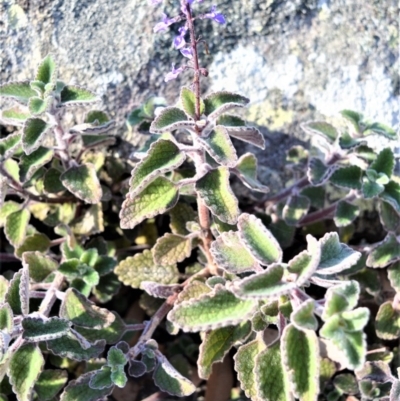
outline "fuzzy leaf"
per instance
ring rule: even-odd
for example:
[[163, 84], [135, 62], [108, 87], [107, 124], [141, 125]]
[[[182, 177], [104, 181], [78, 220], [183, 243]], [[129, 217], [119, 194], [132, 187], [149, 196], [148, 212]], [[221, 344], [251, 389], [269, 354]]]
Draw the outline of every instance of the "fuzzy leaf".
[[5, 300], [10, 306], [15, 316], [16, 315], [21, 315], [23, 312], [23, 303], [21, 297], [21, 287], [24, 286], [20, 283], [23, 281], [22, 278], [23, 268], [21, 270], [15, 273], [12, 280], [10, 282], [5, 296]]
[[326, 165], [318, 158], [312, 157], [309, 161], [308, 169], [307, 174], [308, 179], [313, 186], [321, 185], [325, 183], [333, 173], [336, 167]]
[[65, 85], [60, 94], [61, 100], [61, 106], [65, 106], [73, 104], [86, 103], [92, 103], [98, 101], [97, 96], [92, 92], [79, 86]]
[[196, 189], [200, 198], [201, 198], [212, 213], [225, 223], [235, 224], [239, 215], [238, 202], [230, 187], [229, 180], [229, 170], [225, 167], [220, 167], [207, 173], [200, 179], [196, 183]]
[[250, 300], [241, 300], [235, 297], [233, 293], [224, 288], [218, 283], [214, 288], [212, 292], [202, 295], [195, 299], [179, 303], [168, 315], [168, 319], [183, 330], [192, 332], [210, 330], [227, 326], [234, 325], [246, 319], [254, 312], [255, 302]]
[[261, 220], [252, 215], [244, 213], [239, 216], [238, 223], [239, 234], [243, 243], [251, 253], [261, 264], [268, 265], [268, 264], [281, 261], [282, 257], [282, 251], [278, 243], [269, 230], [264, 225]]
[[318, 273], [325, 275], [335, 274], [347, 269], [357, 263], [357, 262], [361, 256], [361, 253], [353, 250], [348, 246], [342, 243], [340, 243], [338, 234], [335, 231], [324, 235], [319, 241], [321, 245], [321, 259], [318, 268]]
[[216, 162], [222, 165], [230, 167], [235, 167], [237, 160], [237, 156], [236, 151], [233, 145], [225, 127], [221, 126], [216, 126], [210, 134], [205, 138], [197, 138], [198, 141], [211, 156]]
[[0, 331], [11, 335], [14, 328], [14, 324], [13, 319], [14, 317], [13, 312], [9, 304], [7, 303], [1, 303], [0, 306]]
[[388, 278], [392, 287], [396, 290], [397, 293], [400, 293], [400, 262], [396, 262], [388, 268]]
[[168, 359], [164, 358], [160, 358], [156, 368], [153, 374], [153, 379], [155, 383], [162, 391], [166, 392], [171, 395], [182, 397], [190, 395], [196, 390], [196, 386], [186, 378], [179, 373], [167, 360]]
[[35, 150], [31, 153], [29, 155], [25, 155], [21, 156], [20, 161], [20, 176], [21, 182], [25, 182], [29, 180], [34, 174], [38, 170], [52, 160], [54, 153], [53, 149], [48, 149], [43, 147], [39, 147], [39, 148]]
[[400, 214], [400, 184], [394, 181], [389, 181], [389, 182], [385, 187], [384, 191], [379, 195], [379, 197], [387, 202], [392, 205], [399, 214]]
[[14, 212], [8, 215], [6, 219], [4, 230], [5, 235], [8, 241], [15, 247], [20, 246], [23, 242], [25, 238], [28, 225], [31, 216], [29, 211], [24, 208], [24, 209]]
[[[196, 97], [193, 91], [186, 87], [182, 87], [180, 95], [180, 99], [184, 110], [188, 115], [194, 119], [195, 119], [196, 115], [195, 108]], [[200, 101], [200, 116], [204, 113], [205, 107], [204, 102], [201, 98]]]
[[21, 142], [21, 134], [19, 133], [14, 133], [0, 139], [0, 156], [2, 156], [2, 159], [6, 159], [12, 156], [18, 148]]
[[273, 299], [278, 298], [282, 295], [290, 293], [296, 286], [294, 283], [283, 281], [284, 267], [282, 264], [271, 264], [268, 269], [263, 272], [252, 275], [240, 281], [235, 282], [234, 293], [242, 299]]
[[1, 111], [0, 114], [0, 120], [7, 124], [17, 126], [23, 126], [25, 121], [31, 116], [29, 112], [23, 110], [18, 107], [14, 107]]
[[395, 262], [400, 259], [400, 243], [395, 234], [389, 233], [384, 240], [377, 245], [369, 254], [366, 262], [367, 266], [377, 268], [382, 268], [390, 264]]
[[59, 356], [64, 357], [78, 361], [88, 360], [92, 358], [97, 358], [104, 350], [106, 343], [104, 339], [96, 341], [88, 346], [82, 347], [81, 343], [77, 340], [75, 336], [71, 334], [68, 334], [54, 340], [49, 340], [46, 342], [47, 348], [50, 351], [54, 354]]
[[234, 357], [235, 366], [234, 364], [235, 371], [238, 373], [238, 378], [240, 382], [241, 386], [245, 393], [248, 398], [256, 399], [257, 393], [255, 373], [254, 369], [255, 367], [255, 362], [257, 355], [261, 353], [265, 348], [265, 344], [263, 340], [258, 338], [246, 344], [241, 346]]
[[132, 172], [132, 176], [130, 180], [129, 197], [132, 199], [150, 183], [157, 177], [178, 167], [185, 161], [185, 154], [179, 150], [178, 146], [171, 141], [163, 139], [159, 139], [151, 145], [145, 158], [140, 161], [135, 167]]
[[40, 251], [44, 253], [49, 249], [51, 242], [49, 238], [45, 234], [38, 233], [26, 237], [22, 245], [18, 247], [15, 251], [15, 257], [21, 258], [23, 253], [31, 251]]
[[211, 288], [203, 282], [202, 281], [194, 280], [186, 286], [183, 290], [178, 296], [177, 303], [188, 301], [192, 299], [196, 299], [200, 297], [204, 294], [210, 293], [211, 292]]
[[94, 372], [90, 372], [80, 376], [77, 380], [71, 380], [64, 390], [64, 391], [61, 395], [60, 401], [97, 401], [105, 399], [112, 391], [114, 386], [112, 386], [102, 389], [94, 389], [90, 387], [90, 383], [93, 376], [94, 376]]
[[46, 133], [52, 126], [51, 124], [47, 124], [45, 121], [40, 118], [30, 118], [25, 122], [22, 137], [22, 148], [27, 155], [29, 155], [38, 148], [42, 144], [44, 137]]
[[5, 224], [7, 216], [16, 211], [20, 210], [21, 206], [21, 205], [13, 201], [6, 201], [0, 208], [0, 227], [3, 227]]
[[[197, 217], [196, 213], [191, 206], [183, 202], [179, 202], [174, 208], [169, 211], [170, 219], [170, 228], [173, 234], [182, 235], [186, 235], [190, 233], [186, 227], [186, 222], [196, 221]], [[0, 217], [1, 215], [1, 208], [0, 210]]]
[[[29, 110], [32, 115], [38, 115], [43, 114], [46, 110], [48, 106], [48, 101], [52, 98], [46, 99], [42, 99], [39, 97], [31, 97], [29, 101], [28, 106]], [[34, 134], [33, 132], [32, 135]]]
[[226, 127], [227, 133], [231, 136], [242, 141], [249, 143], [261, 149], [265, 149], [265, 140], [263, 134], [257, 129], [253, 127], [249, 127]]
[[308, 299], [308, 300], [304, 302], [296, 309], [291, 313], [290, 319], [291, 323], [299, 330], [311, 330], [315, 331], [318, 327], [318, 322], [314, 314], [314, 302], [312, 299]]
[[115, 317], [111, 312], [106, 309], [98, 307], [75, 289], [70, 288], [66, 291], [59, 313], [61, 317], [71, 321], [76, 325], [91, 328], [95, 328], [99, 329], [110, 326], [115, 319]]
[[367, 125], [363, 134], [365, 136], [372, 134], [377, 134], [385, 137], [389, 139], [394, 140], [398, 138], [398, 136], [395, 130], [390, 127], [380, 123], [374, 123]]
[[224, 327], [211, 331], [207, 332], [200, 347], [198, 360], [197, 362], [200, 378], [204, 379], [208, 379], [212, 371], [212, 366], [214, 363], [223, 361], [224, 357], [235, 344], [248, 336], [251, 331], [251, 323], [246, 321], [238, 325], [225, 327]]
[[163, 177], [158, 177], [151, 183], [139, 194], [133, 199], [127, 198], [122, 205], [120, 216], [121, 221], [120, 223], [122, 228], [133, 228], [145, 219], [150, 218], [163, 213], [172, 208], [177, 203], [179, 195], [177, 187], [169, 180]]
[[0, 86], [0, 97], [6, 97], [11, 98], [22, 104], [27, 104], [31, 96], [36, 96], [36, 91], [30, 88], [30, 81], [23, 81], [19, 82], [15, 81], [16, 82], [9, 82], [5, 84]]
[[338, 137], [338, 133], [336, 129], [330, 124], [325, 122], [317, 121], [316, 122], [312, 122], [302, 125], [302, 127], [304, 131], [311, 135], [317, 134], [329, 140], [330, 143], [333, 143], [336, 139]]
[[102, 195], [102, 189], [99, 180], [97, 176], [95, 166], [92, 164], [88, 163], [79, 166], [75, 166], [70, 168], [61, 175], [60, 178], [63, 185], [72, 193], [77, 197], [88, 203], [95, 204], [100, 202]]
[[344, 201], [340, 201], [337, 205], [336, 208], [334, 220], [336, 226], [339, 227], [343, 227], [347, 226], [358, 217], [359, 213], [359, 207], [348, 202]]
[[250, 271], [256, 271], [260, 269], [260, 266], [256, 260], [241, 242], [238, 232], [229, 231], [221, 234], [212, 244], [210, 250], [218, 266], [232, 273], [238, 274]]
[[48, 193], [58, 193], [66, 190], [62, 183], [60, 179], [60, 177], [62, 173], [60, 170], [53, 168], [49, 168], [51, 169], [48, 169], [44, 176], [44, 180], [43, 182], [44, 186], [44, 190]]
[[18, 401], [30, 401], [32, 393], [33, 387], [40, 374], [44, 364], [44, 359], [38, 345], [27, 343], [19, 347], [12, 356], [8, 370], [9, 381], [12, 386], [13, 392], [17, 395]]
[[321, 318], [325, 321], [329, 318], [337, 313], [350, 310], [354, 308], [357, 304], [360, 291], [360, 287], [357, 281], [349, 281], [329, 288], [326, 293], [325, 296], [326, 301], [324, 311]]
[[395, 161], [393, 151], [389, 148], [385, 148], [378, 154], [376, 159], [374, 160], [370, 166], [371, 167], [369, 168], [374, 170], [378, 173], [383, 173], [390, 178], [393, 172]]
[[154, 281], [161, 284], [170, 284], [178, 282], [178, 271], [176, 265], [162, 266], [159, 265], [154, 262], [153, 256], [150, 250], [146, 250], [142, 252], [127, 258], [119, 263], [115, 270], [115, 272], [119, 278], [125, 285], [129, 285], [135, 288], [140, 288], [142, 281]]
[[264, 401], [286, 401], [290, 399], [289, 384], [282, 364], [279, 344], [276, 344], [271, 347], [268, 347], [256, 356], [254, 369], [256, 378], [257, 396]]
[[162, 110], [160, 114], [155, 118], [150, 127], [150, 132], [154, 133], [158, 133], [175, 130], [177, 126], [182, 127], [186, 126], [190, 127], [194, 127], [194, 122], [188, 121], [187, 122], [188, 118], [184, 112], [180, 109], [176, 107], [167, 107]]
[[368, 177], [364, 177], [363, 181], [362, 188], [363, 197], [366, 199], [374, 198], [380, 194], [384, 191], [384, 185], [381, 184], [375, 181], [371, 181]]
[[302, 401], [316, 401], [319, 394], [319, 345], [317, 336], [314, 331], [307, 330], [305, 331], [297, 329], [294, 325], [290, 324], [284, 328], [281, 340], [282, 359], [283, 365], [288, 375], [291, 389], [294, 395]]
[[205, 106], [205, 114], [210, 118], [216, 118], [223, 113], [235, 107], [242, 107], [248, 104], [250, 100], [243, 96], [230, 92], [224, 91], [220, 91], [209, 94], [204, 100]]
[[307, 197], [300, 195], [294, 195], [289, 197], [284, 207], [282, 212], [282, 216], [285, 222], [289, 225], [296, 225], [307, 213], [310, 206], [310, 201]]
[[379, 208], [380, 220], [386, 231], [391, 232], [396, 232], [397, 229], [400, 228], [400, 216], [396, 211], [394, 207], [389, 203], [384, 201], [380, 201]]
[[238, 161], [234, 170], [233, 170], [247, 187], [255, 191], [266, 193], [269, 192], [269, 188], [261, 184], [257, 179], [257, 159], [252, 153], [246, 153], [240, 157]]
[[340, 187], [346, 188], [357, 189], [361, 189], [361, 185], [362, 169], [357, 166], [353, 165], [339, 168], [331, 175], [330, 180], [331, 183]]
[[42, 61], [38, 68], [36, 75], [35, 80], [40, 81], [46, 85], [49, 84], [54, 84], [56, 80], [56, 64], [52, 56], [51, 55], [47, 55]]
[[385, 340], [394, 340], [400, 338], [400, 312], [393, 307], [392, 302], [388, 301], [380, 305], [378, 312], [376, 316], [375, 327], [377, 336]]
[[341, 392], [347, 394], [354, 395], [358, 393], [358, 386], [356, 378], [351, 374], [341, 374], [337, 376], [336, 376], [333, 381], [335, 388]]
[[152, 250], [153, 255], [155, 263], [161, 266], [169, 266], [181, 262], [185, 259], [189, 257], [192, 249], [191, 240], [182, 236], [168, 233], [167, 232], [164, 236], [159, 238], [156, 243]]
[[35, 385], [34, 389], [38, 396], [41, 401], [51, 401], [61, 390], [68, 381], [68, 375], [67, 371], [63, 370], [44, 370], [40, 375]]
[[35, 342], [51, 340], [62, 337], [63, 335], [67, 334], [72, 324], [67, 320], [54, 317], [45, 320], [39, 317], [31, 317], [27, 316], [22, 320], [23, 334], [23, 338], [31, 342]]

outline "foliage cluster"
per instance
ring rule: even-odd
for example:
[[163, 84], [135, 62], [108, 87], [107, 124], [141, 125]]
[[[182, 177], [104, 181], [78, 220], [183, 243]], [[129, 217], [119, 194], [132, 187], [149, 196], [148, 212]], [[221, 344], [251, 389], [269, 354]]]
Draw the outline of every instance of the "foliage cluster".
[[[88, 110], [82, 123], [75, 124], [73, 110], [93, 104], [99, 99], [90, 90], [60, 82], [56, 64], [50, 54], [42, 61], [33, 80], [7, 83], [0, 87], [0, 95], [20, 105], [1, 111], [1, 122], [17, 129], [0, 139], [0, 225], [3, 238], [0, 261], [7, 270], [0, 278], [0, 401], [14, 393], [19, 401], [38, 400], [86, 401], [106, 399], [117, 388], [124, 388], [129, 380], [142, 380], [150, 375], [159, 390], [181, 398], [197, 391], [200, 379], [210, 379], [217, 364], [232, 357], [242, 399], [280, 401], [343, 400], [347, 394], [367, 400], [400, 400], [400, 178], [394, 173], [396, 162], [391, 146], [376, 151], [367, 145], [367, 136], [373, 134], [395, 141], [397, 132], [381, 124], [367, 121], [361, 114], [344, 109], [342, 116], [350, 123], [347, 131], [319, 121], [303, 125], [306, 135], [319, 138], [318, 147], [309, 151], [299, 146], [290, 149], [286, 158], [294, 176], [292, 185], [254, 205], [241, 205], [229, 185], [232, 175], [254, 191], [268, 194], [269, 188], [257, 180], [257, 160], [253, 153], [237, 154], [232, 138], [265, 149], [263, 134], [233, 112], [250, 102], [245, 96], [225, 90], [200, 97], [200, 77], [208, 74], [199, 64], [198, 47], [203, 43], [195, 37], [194, 20], [209, 18], [222, 25], [226, 19], [213, 7], [209, 13], [193, 15], [194, 1], [182, 0], [180, 14], [173, 18], [164, 17], [154, 30], [161, 31], [173, 24], [183, 22], [173, 44], [190, 62], [173, 70], [166, 77], [167, 82], [186, 69], [194, 71], [193, 85], [182, 87], [177, 105], [167, 106], [162, 98], [151, 98], [129, 115], [126, 126], [148, 137], [144, 146], [135, 153], [134, 160], [121, 160], [113, 150], [115, 124], [102, 110]], [[384, 236], [372, 244], [357, 236], [356, 226], [367, 208], [377, 209]], [[140, 292], [140, 305], [150, 320], [136, 323], [119, 315], [127, 313], [127, 297]], [[191, 364], [197, 358], [197, 384], [192, 383]], [[131, 292], [120, 284], [143, 291]], [[194, 334], [200, 332], [201, 345]]]

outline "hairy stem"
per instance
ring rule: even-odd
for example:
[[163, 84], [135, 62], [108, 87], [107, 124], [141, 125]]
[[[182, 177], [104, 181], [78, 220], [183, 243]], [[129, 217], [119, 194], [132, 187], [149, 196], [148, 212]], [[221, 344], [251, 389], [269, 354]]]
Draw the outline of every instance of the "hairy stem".
[[44, 314], [42, 315], [48, 316], [50, 312], [53, 305], [57, 298], [57, 292], [63, 283], [64, 279], [64, 277], [61, 273], [57, 272], [56, 273], [54, 279], [49, 289], [47, 290], [46, 295], [41, 304], [39, 309], [39, 313]]

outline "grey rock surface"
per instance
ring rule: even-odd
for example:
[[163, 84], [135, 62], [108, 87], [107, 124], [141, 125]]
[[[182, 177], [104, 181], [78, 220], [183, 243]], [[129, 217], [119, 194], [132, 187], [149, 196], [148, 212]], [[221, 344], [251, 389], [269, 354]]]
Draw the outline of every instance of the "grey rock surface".
[[[260, 163], [267, 170], [268, 182], [272, 170], [281, 172], [287, 147], [307, 139], [299, 127], [300, 123], [312, 119], [338, 119], [338, 111], [344, 108], [360, 111], [370, 118], [396, 127], [399, 123], [399, 34], [397, 20], [397, 3], [393, 0], [219, 0], [216, 5], [226, 18], [227, 24], [222, 26], [209, 20], [198, 21], [199, 32], [208, 44], [209, 54], [201, 50], [202, 63], [209, 71], [209, 78], [202, 80], [204, 92], [219, 89], [237, 90], [252, 100], [247, 118], [259, 127], [266, 136], [268, 147], [264, 152], [258, 152]], [[150, 6], [146, 0], [0, 0], [0, 82], [25, 79], [33, 76], [34, 70], [42, 57], [51, 51], [59, 65], [60, 76], [65, 82], [83, 85], [97, 92], [103, 99], [102, 108], [108, 111], [123, 126], [124, 119], [132, 108], [151, 94], [163, 95], [172, 103], [176, 101], [180, 85], [189, 83], [189, 73], [185, 73], [176, 81], [164, 83], [164, 78], [174, 61], [178, 65], [185, 61], [172, 46], [172, 39], [179, 26], [173, 26], [169, 32], [153, 35], [153, 27], [160, 20], [163, 10], [170, 16], [177, 12], [178, 0], [170, 0], [157, 7]], [[206, 11], [212, 5], [206, 0], [194, 7]], [[243, 147], [240, 152], [254, 149]], [[126, 135], [121, 127], [121, 135]]]

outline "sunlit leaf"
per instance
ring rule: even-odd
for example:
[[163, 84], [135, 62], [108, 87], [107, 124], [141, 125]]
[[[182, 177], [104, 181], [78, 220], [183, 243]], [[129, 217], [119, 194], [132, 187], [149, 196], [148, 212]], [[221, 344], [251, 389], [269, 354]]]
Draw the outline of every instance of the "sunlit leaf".
[[155, 263], [162, 266], [168, 266], [177, 263], [181, 262], [185, 259], [189, 257], [192, 249], [191, 239], [179, 235], [167, 233], [164, 236], [159, 238], [156, 243], [152, 250], [153, 255]]
[[393, 307], [392, 302], [388, 301], [380, 305], [377, 315], [376, 314], [375, 327], [377, 336], [385, 340], [394, 340], [400, 337], [400, 312]]

